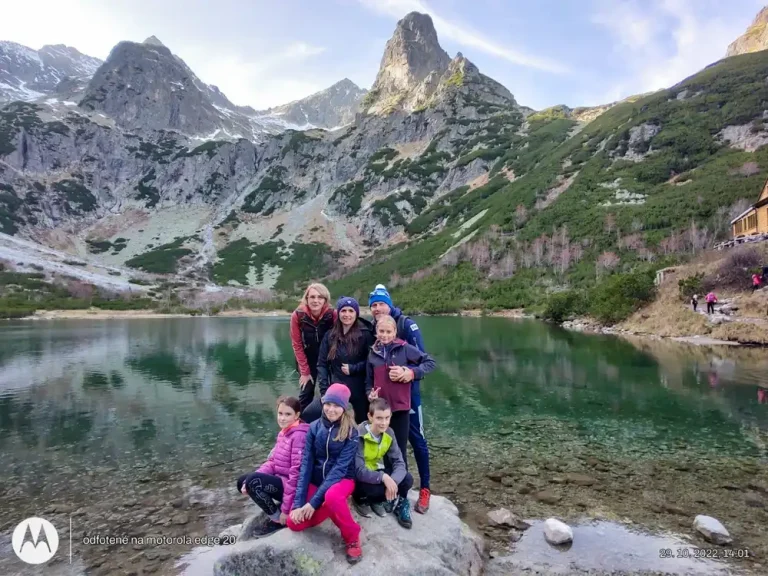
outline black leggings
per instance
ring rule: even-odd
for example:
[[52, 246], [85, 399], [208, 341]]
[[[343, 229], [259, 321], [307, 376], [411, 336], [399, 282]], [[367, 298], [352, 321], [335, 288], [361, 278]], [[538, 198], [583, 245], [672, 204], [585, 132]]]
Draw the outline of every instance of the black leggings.
[[407, 445], [410, 426], [410, 410], [400, 410], [392, 412], [390, 426], [395, 434], [395, 438], [407, 468]]
[[253, 472], [239, 477], [237, 481], [237, 489], [239, 493], [244, 483], [248, 494], [254, 501], [268, 516], [273, 517], [278, 514], [280, 509], [278, 504], [282, 502], [283, 494], [283, 485], [282, 481], [278, 476], [257, 472]]
[[[302, 412], [312, 403], [315, 393], [317, 378], [317, 370], [316, 366], [317, 362], [313, 364], [310, 363], [310, 369], [312, 380], [306, 384], [304, 388], [299, 390], [299, 401]], [[296, 363], [298, 373], [301, 374], [298, 369], [298, 363]]]
[[712, 302], [707, 302], [707, 314], [714, 313], [714, 303]]
[[[376, 503], [385, 501], [386, 486], [382, 483], [378, 484], [373, 484], [357, 481], [355, 487], [353, 494], [353, 498], [358, 502]], [[406, 473], [405, 477], [398, 485], [398, 495], [402, 498], [407, 499], [409, 491], [413, 485], [414, 480], [410, 473]]]

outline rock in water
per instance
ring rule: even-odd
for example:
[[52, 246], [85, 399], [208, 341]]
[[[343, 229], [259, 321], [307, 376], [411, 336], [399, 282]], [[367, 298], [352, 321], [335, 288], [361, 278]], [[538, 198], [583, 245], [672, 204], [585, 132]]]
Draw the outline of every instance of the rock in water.
[[550, 518], [546, 520], [544, 528], [544, 535], [546, 540], [550, 543], [556, 545], [564, 544], [573, 541], [573, 533], [570, 527], [564, 523], [554, 518]]
[[733, 541], [728, 531], [718, 520], [712, 517], [704, 515], [697, 515], [694, 520], [693, 524], [693, 528], [704, 536], [707, 541], [720, 545], [729, 544]]
[[507, 526], [515, 528], [519, 530], [526, 530], [531, 526], [525, 522], [512, 512], [504, 507], [487, 513], [489, 520], [493, 525], [502, 526]]
[[[431, 574], [473, 576], [481, 574], [483, 568], [484, 540], [459, 519], [457, 508], [444, 497], [433, 495], [428, 516], [414, 515], [412, 529], [406, 530], [399, 526], [394, 515], [390, 514], [383, 518], [356, 518], [363, 530], [361, 537], [364, 558], [351, 568], [346, 560], [339, 530], [328, 520], [320, 526], [298, 533], [285, 529], [263, 538], [238, 542], [234, 545], [198, 548], [179, 562], [186, 565], [183, 575], [212, 574], [216, 576], [260, 576], [266, 574], [324, 575], [357, 574], [368, 576], [413, 575]], [[411, 491], [410, 497], [414, 505], [418, 495]]]

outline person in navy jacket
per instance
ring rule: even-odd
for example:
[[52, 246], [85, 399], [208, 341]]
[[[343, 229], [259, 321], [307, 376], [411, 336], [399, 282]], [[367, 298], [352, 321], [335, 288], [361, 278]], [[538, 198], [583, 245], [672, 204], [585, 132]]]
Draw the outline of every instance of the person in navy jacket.
[[353, 411], [350, 406], [350, 390], [343, 384], [333, 383], [322, 398], [323, 413], [319, 420], [312, 423], [307, 434], [298, 482], [291, 512], [286, 524], [292, 531], [301, 531], [320, 524], [328, 518], [339, 528], [346, 547], [347, 560], [351, 563], [356, 563], [363, 557], [359, 539], [360, 527], [353, 518], [347, 500], [354, 490], [355, 466], [358, 438]]

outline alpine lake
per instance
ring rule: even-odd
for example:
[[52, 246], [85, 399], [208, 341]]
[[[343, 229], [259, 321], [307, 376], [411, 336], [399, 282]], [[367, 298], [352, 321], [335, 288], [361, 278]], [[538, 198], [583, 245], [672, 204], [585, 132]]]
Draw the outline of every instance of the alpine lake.
[[[531, 521], [556, 517], [571, 524], [587, 517], [628, 530], [686, 535], [694, 546], [712, 547], [691, 530], [695, 514], [715, 516], [730, 530], [734, 550], [748, 549], [749, 557], [727, 559], [724, 566], [751, 574], [768, 573], [768, 403], [768, 391], [768, 352], [758, 348], [696, 346], [669, 341], [580, 334], [535, 321], [500, 318], [430, 317], [418, 319], [428, 350], [439, 367], [421, 383], [425, 425], [431, 452], [433, 493], [451, 498], [467, 523], [485, 536], [488, 550], [505, 555], [537, 534], [512, 543], [508, 530], [489, 525], [486, 512], [503, 507]], [[226, 527], [241, 522], [256, 506], [234, 489], [237, 476], [254, 468], [266, 457], [276, 435], [275, 400], [282, 394], [297, 394], [298, 383], [286, 318], [162, 318], [138, 320], [13, 321], [0, 326], [0, 574], [175, 575], [177, 560], [196, 545], [209, 543]], [[59, 551], [45, 568], [23, 564], [13, 553], [10, 536], [18, 522], [33, 515], [51, 521], [60, 535]], [[162, 544], [144, 544], [149, 534], [164, 538]], [[414, 515], [414, 522], [429, 522], [429, 516]]]

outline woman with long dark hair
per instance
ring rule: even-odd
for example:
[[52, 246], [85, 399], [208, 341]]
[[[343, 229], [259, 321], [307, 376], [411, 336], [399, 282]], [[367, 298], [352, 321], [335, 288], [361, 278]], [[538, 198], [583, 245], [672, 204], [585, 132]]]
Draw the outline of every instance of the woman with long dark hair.
[[[317, 374], [321, 397], [332, 383], [343, 383], [350, 391], [350, 402], [355, 414], [355, 420], [359, 423], [367, 420], [368, 400], [365, 390], [366, 364], [370, 348], [376, 341], [372, 324], [359, 316], [359, 304], [354, 298], [344, 296], [338, 299], [336, 307], [337, 317], [332, 328], [323, 338], [318, 355]], [[319, 417], [321, 408], [319, 401], [315, 400], [303, 416], [307, 422]]]

